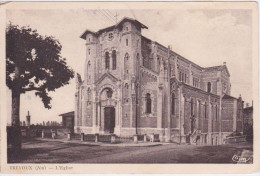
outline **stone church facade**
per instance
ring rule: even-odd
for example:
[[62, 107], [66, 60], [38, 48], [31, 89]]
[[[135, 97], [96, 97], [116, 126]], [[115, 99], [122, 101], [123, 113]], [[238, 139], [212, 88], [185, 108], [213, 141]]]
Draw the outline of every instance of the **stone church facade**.
[[94, 32], [87, 29], [80, 37], [86, 41], [86, 53], [84, 82], [78, 74], [75, 98], [75, 132], [79, 133], [83, 132], [89, 134], [110, 134], [112, 133], [118, 136], [129, 136], [154, 133], [159, 135], [161, 141], [169, 141], [181, 143], [194, 142], [195, 140], [201, 144], [222, 144], [226, 136], [234, 131], [242, 131], [242, 116], [243, 102], [241, 97], [237, 98], [230, 96], [231, 90], [230, 76], [226, 64], [212, 67], [202, 67], [192, 62], [176, 53], [169, 48], [165, 47], [158, 43], [142, 36], [142, 29], [149, 29], [143, 24], [136, 20], [129, 18], [125, 18], [113, 26]]

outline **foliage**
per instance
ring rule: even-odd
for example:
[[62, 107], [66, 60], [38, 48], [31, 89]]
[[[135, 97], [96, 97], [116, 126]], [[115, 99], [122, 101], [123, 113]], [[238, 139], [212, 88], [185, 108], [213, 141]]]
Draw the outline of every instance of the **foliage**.
[[20, 27], [16, 25], [9, 24], [6, 29], [6, 82], [8, 87], [14, 92], [18, 94], [24, 93], [28, 91], [35, 91], [35, 95], [40, 97], [46, 108], [50, 109], [51, 107], [50, 102], [52, 98], [49, 96], [49, 92], [68, 84], [70, 79], [74, 77], [74, 73], [71, 68], [67, 66], [66, 59], [61, 56], [61, 51], [62, 47], [58, 40], [51, 36], [42, 36], [38, 34], [37, 30], [32, 30], [29, 26], [25, 27]]

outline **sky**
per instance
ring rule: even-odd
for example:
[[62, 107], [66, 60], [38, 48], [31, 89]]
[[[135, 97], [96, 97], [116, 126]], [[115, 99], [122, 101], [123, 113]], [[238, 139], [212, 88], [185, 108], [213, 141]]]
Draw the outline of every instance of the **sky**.
[[[114, 9], [88, 10], [80, 8], [79, 9], [63, 10], [8, 10], [6, 14], [6, 24], [11, 23], [21, 26], [25, 26], [29, 25], [32, 29], [37, 29], [38, 33], [42, 35], [51, 35], [58, 39], [62, 45], [62, 56], [67, 59], [67, 63], [75, 72], [83, 75], [86, 49], [84, 40], [78, 37], [87, 29], [95, 31], [115, 24], [116, 20], [115, 15], [117, 14], [117, 22], [124, 17], [132, 17], [149, 27], [141, 32], [143, 35], [166, 46], [171, 45], [173, 50], [184, 57], [203, 67], [208, 67], [222, 64], [226, 61], [231, 77], [231, 95], [237, 97], [241, 94], [243, 101], [252, 103], [252, 11], [244, 9], [210, 9], [204, 10], [198, 9], [186, 10], [188, 9], [176, 10], [116, 10]], [[35, 96], [33, 92], [28, 92], [21, 96], [20, 119], [24, 121], [28, 110], [31, 115], [31, 122], [35, 124], [50, 121], [61, 121], [59, 114], [69, 112], [74, 110], [74, 97], [76, 85], [75, 78], [70, 81], [70, 84], [60, 88], [50, 94], [52, 97], [52, 110], [45, 109], [40, 98]], [[8, 107], [11, 107], [11, 93], [7, 88], [7, 98]], [[10, 123], [11, 108], [8, 112], [8, 122]]]

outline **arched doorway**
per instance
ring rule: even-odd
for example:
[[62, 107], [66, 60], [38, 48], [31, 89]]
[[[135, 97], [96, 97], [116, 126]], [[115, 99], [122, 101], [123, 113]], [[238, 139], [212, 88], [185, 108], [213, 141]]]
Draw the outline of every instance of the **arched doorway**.
[[104, 129], [105, 133], [114, 133], [115, 123], [115, 108], [113, 107], [104, 107]]
[[99, 115], [98, 116], [99, 122], [98, 124], [100, 128], [100, 132], [104, 134], [113, 134], [115, 130], [117, 118], [116, 112], [116, 103], [117, 105], [116, 97], [114, 89], [113, 89], [107, 85], [101, 90], [102, 90], [100, 93], [100, 97], [99, 102], [100, 100], [99, 106], [100, 111], [98, 111]]

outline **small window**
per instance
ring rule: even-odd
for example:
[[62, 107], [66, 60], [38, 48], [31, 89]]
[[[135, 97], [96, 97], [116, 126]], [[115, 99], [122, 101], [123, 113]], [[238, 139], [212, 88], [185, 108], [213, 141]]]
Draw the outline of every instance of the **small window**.
[[171, 108], [171, 114], [174, 115], [175, 115], [175, 95], [173, 92], [172, 96], [172, 100], [171, 105], [172, 103]]
[[90, 55], [90, 47], [88, 50], [88, 54]]
[[126, 31], [128, 31], [128, 27], [126, 27]]
[[107, 98], [111, 98], [113, 94], [113, 91], [109, 88], [108, 90], [107, 88], [106, 95], [107, 93]]
[[129, 54], [127, 52], [125, 55], [125, 60], [128, 60], [129, 58]]
[[108, 37], [110, 40], [113, 39], [113, 33], [109, 33], [109, 36]]
[[105, 69], [109, 69], [110, 60], [109, 56], [109, 52], [106, 52], [105, 55]]
[[125, 87], [127, 90], [129, 87], [129, 86], [126, 82]]
[[208, 82], [207, 85], [207, 92], [211, 92], [211, 82]]
[[113, 65], [112, 69], [115, 70], [116, 68], [116, 61], [117, 63], [116, 56], [116, 52], [114, 49], [112, 52], [112, 67]]
[[192, 98], [191, 100], [191, 116], [195, 115], [194, 114], [194, 103]]
[[128, 39], [126, 39], [126, 46], [128, 46]]
[[151, 113], [151, 107], [152, 103], [151, 96], [148, 92], [146, 95], [146, 113], [149, 114]]
[[204, 118], [207, 119], [207, 102], [205, 102], [205, 109], [204, 114]]
[[90, 39], [89, 37], [89, 41], [90, 43]]

